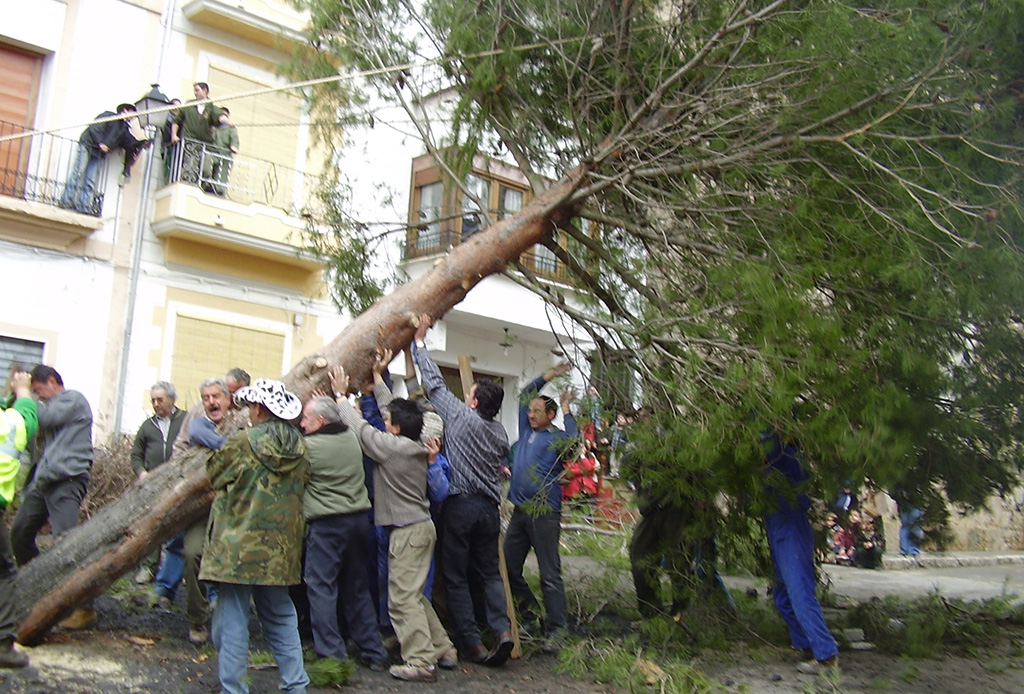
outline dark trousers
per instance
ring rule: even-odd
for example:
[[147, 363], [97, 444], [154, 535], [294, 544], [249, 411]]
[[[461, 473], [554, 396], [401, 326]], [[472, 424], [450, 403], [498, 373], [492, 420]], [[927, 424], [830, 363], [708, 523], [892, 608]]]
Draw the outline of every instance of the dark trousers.
[[495, 635], [510, 631], [511, 626], [507, 611], [504, 588], [499, 569], [498, 546], [500, 530], [500, 518], [496, 502], [480, 494], [459, 494], [448, 497], [444, 504], [441, 519], [443, 554], [443, 567], [449, 615], [457, 638], [463, 649], [471, 649], [483, 643], [475, 617], [469, 582], [470, 572], [481, 584], [484, 612], [487, 623]]
[[318, 656], [345, 659], [348, 655], [338, 622], [338, 607], [340, 603], [349, 634], [361, 650], [360, 657], [369, 661], [385, 662], [388, 658], [379, 634], [376, 611], [367, 582], [367, 565], [370, 560], [371, 535], [374, 531], [367, 511], [349, 514], [341, 514], [315, 519], [309, 523], [306, 545], [305, 576], [315, 651]]
[[49, 518], [54, 538], [78, 525], [80, 506], [86, 492], [89, 478], [88, 473], [66, 479], [42, 489], [37, 485], [33, 485], [23, 496], [22, 504], [12, 522], [10, 536], [13, 552], [19, 566], [24, 565], [40, 553], [36, 543], [36, 535]]
[[0, 507], [0, 647], [5, 641], [14, 639], [16, 630], [15, 611], [15, 580], [17, 569], [11, 547], [10, 539], [6, 523], [3, 518], [5, 507]]
[[654, 616], [664, 609], [660, 594], [660, 569], [663, 561], [672, 586], [673, 607], [682, 607], [688, 602], [690, 569], [692, 562], [690, 543], [684, 536], [693, 516], [682, 509], [658, 506], [647, 509], [634, 529], [629, 549], [631, 567], [639, 610], [644, 617]]
[[772, 594], [775, 604], [790, 633], [792, 645], [798, 650], [811, 649], [816, 660], [827, 660], [838, 653], [837, 643], [826, 625], [816, 593], [815, 571], [813, 558], [814, 544], [811, 527], [805, 512], [797, 510], [768, 514], [765, 519], [766, 531], [771, 554], [775, 567], [775, 583]]
[[505, 535], [504, 549], [511, 591], [520, 612], [521, 621], [525, 624], [535, 623], [537, 619], [536, 610], [539, 604], [523, 576], [523, 568], [527, 554], [532, 546], [536, 554], [541, 580], [541, 587], [549, 631], [567, 627], [568, 615], [559, 552], [559, 544], [561, 513], [554, 511], [535, 515], [516, 507]]

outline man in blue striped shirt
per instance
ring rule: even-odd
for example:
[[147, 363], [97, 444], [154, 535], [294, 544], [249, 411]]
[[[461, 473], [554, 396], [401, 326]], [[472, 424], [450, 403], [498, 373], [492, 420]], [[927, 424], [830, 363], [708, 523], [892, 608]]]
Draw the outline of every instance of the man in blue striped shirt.
[[[500, 531], [500, 471], [510, 453], [506, 430], [495, 417], [500, 409], [504, 393], [500, 385], [491, 379], [477, 379], [462, 402], [447, 387], [439, 369], [427, 351], [423, 340], [433, 320], [425, 314], [420, 317], [414, 340], [414, 355], [429, 399], [445, 424], [444, 443], [451, 470], [449, 494], [442, 509], [440, 528], [442, 563], [449, 612], [459, 644], [465, 659], [497, 667], [507, 661], [513, 646], [504, 588], [499, 569], [498, 542]], [[471, 574], [482, 582], [485, 616], [497, 640], [489, 651], [484, 645], [475, 618], [468, 578]]]

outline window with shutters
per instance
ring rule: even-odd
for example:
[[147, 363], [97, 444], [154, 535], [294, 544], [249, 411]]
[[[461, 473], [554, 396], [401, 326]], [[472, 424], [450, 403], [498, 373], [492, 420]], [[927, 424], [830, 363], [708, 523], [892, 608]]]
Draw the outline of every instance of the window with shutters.
[[176, 319], [173, 351], [171, 361], [171, 379], [179, 393], [179, 405], [185, 409], [199, 399], [199, 383], [211, 377], [223, 378], [230, 368], [240, 367], [252, 374], [253, 378], [279, 378], [286, 368], [284, 363], [285, 333], [179, 314]]
[[[490, 171], [490, 161], [478, 157], [479, 166], [475, 166], [464, 178], [462, 187], [444, 179], [440, 169], [426, 156], [414, 159], [409, 224], [404, 252], [405, 260], [443, 252], [485, 229], [486, 219], [484, 208], [493, 220], [501, 220], [521, 210], [528, 200], [529, 190], [526, 184]], [[549, 248], [539, 244], [519, 258], [522, 264], [530, 271], [545, 278], [565, 282], [567, 278], [564, 266]]]
[[30, 162], [33, 139], [28, 137], [18, 138], [20, 134], [31, 130], [34, 121], [43, 62], [43, 56], [26, 51], [4, 44], [0, 44], [0, 107], [0, 137], [12, 138], [0, 142], [0, 194], [12, 197], [25, 198], [27, 190], [31, 185]]
[[0, 373], [4, 374], [5, 378], [13, 364], [20, 363], [28, 369], [43, 362], [45, 344], [42, 342], [0, 335]]

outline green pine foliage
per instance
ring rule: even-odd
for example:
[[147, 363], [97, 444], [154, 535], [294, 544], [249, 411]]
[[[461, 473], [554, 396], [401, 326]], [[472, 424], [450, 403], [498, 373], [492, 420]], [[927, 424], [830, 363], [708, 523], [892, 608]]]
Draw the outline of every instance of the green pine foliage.
[[[882, 489], [901, 489], [921, 507], [943, 496], [972, 508], [1016, 484], [1019, 469], [1024, 342], [1020, 194], [1024, 2], [874, 0], [853, 5], [826, 0], [790, 2], [507, 0], [427, 0], [421, 4], [392, 1], [312, 0], [314, 46], [335, 69], [368, 70], [438, 58], [436, 65], [372, 74], [362, 86], [367, 94], [407, 105], [444, 86], [455, 98], [450, 123], [419, 123], [422, 132], [445, 132], [424, 144], [456, 181], [477, 154], [502, 149], [542, 194], [549, 182], [572, 171], [579, 181], [559, 207], [562, 243], [547, 239], [589, 297], [577, 304], [540, 281], [533, 288], [583, 325], [599, 352], [627, 356], [643, 384], [643, 404], [652, 414], [634, 432], [630, 475], [657, 493], [731, 511], [705, 514], [703, 531], [752, 532], [749, 519], [765, 510], [762, 431], [775, 426], [799, 442], [813, 473], [812, 492], [830, 498], [843, 481], [869, 478]], [[350, 279], [371, 246], [353, 240], [336, 274]]]

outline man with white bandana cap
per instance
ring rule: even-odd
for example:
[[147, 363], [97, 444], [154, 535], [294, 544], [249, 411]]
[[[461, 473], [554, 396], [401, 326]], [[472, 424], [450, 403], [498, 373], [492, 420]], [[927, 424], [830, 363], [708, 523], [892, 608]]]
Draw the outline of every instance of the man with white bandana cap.
[[207, 474], [215, 492], [199, 579], [219, 583], [219, 596], [212, 620], [212, 640], [218, 652], [218, 670], [224, 694], [248, 694], [247, 671], [249, 636], [249, 607], [253, 601], [277, 663], [283, 692], [305, 694], [309, 679], [304, 668], [296, 611], [287, 588], [300, 583], [303, 533], [303, 494], [311, 471], [302, 434], [291, 422], [303, 412], [300, 400], [280, 381], [257, 378], [253, 385], [242, 387], [233, 396], [238, 407], [248, 404], [251, 427], [232, 435], [221, 450], [214, 453], [207, 462]]

